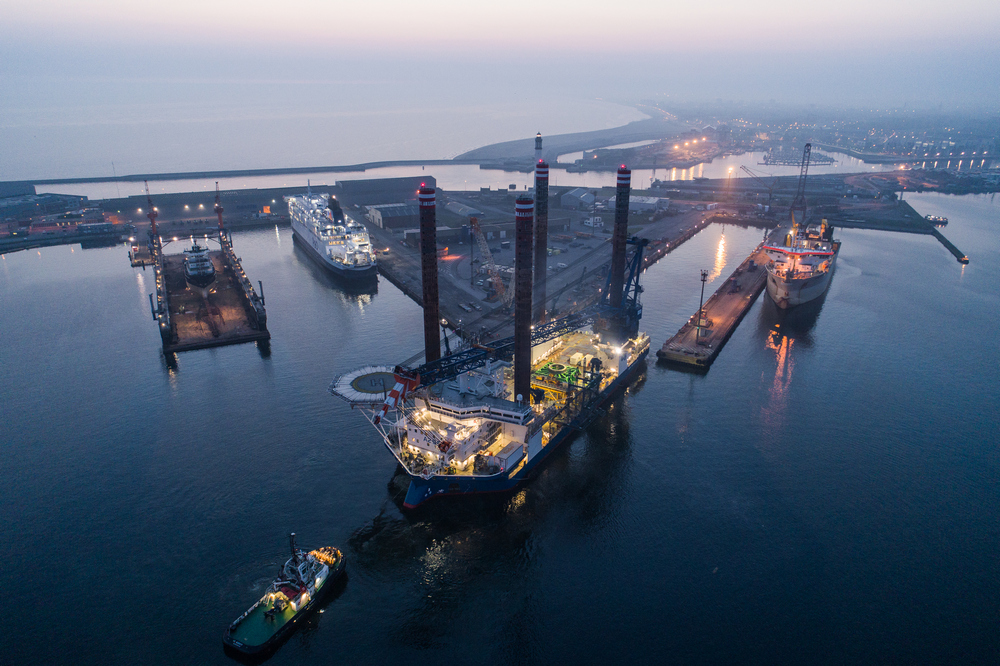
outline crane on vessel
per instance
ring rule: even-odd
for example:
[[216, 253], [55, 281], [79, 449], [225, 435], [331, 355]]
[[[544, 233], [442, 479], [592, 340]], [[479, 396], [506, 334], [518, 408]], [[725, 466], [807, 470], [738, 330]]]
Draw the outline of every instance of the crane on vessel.
[[[811, 154], [811, 143], [806, 143], [804, 147], [803, 155], [796, 194], [790, 208], [790, 214], [793, 227], [800, 223], [804, 223], [806, 218], [807, 206], [805, 196], [805, 190], [806, 180]], [[802, 211], [798, 219], [796, 216], [796, 211]]]
[[506, 308], [512, 303], [514, 293], [512, 275], [510, 284], [505, 285], [490, 250], [484, 234], [481, 228], [477, 217], [470, 217], [470, 225], [477, 240], [482, 253], [486, 260], [487, 267], [490, 277], [495, 292]]
[[757, 181], [767, 189], [768, 196], [767, 205], [770, 208], [773, 196], [773, 191], [779, 180], [778, 178], [774, 178], [774, 180], [769, 186], [760, 176], [744, 165], [740, 165], [740, 169]]

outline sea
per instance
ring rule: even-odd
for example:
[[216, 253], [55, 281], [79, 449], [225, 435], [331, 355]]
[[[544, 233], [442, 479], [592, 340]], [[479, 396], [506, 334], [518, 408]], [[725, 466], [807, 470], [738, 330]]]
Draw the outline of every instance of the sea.
[[[249, 276], [263, 282], [272, 341], [164, 356], [149, 308], [153, 271], [129, 267], [126, 247], [57, 246], [0, 255], [0, 588], [4, 593], [0, 664], [231, 664], [220, 641], [225, 628], [260, 596], [287, 556], [288, 532], [308, 547], [336, 544], [347, 556], [347, 576], [269, 664], [661, 663], [704, 664], [994, 664], [1000, 661], [1000, 441], [1000, 233], [1000, 204], [990, 196], [909, 195], [916, 211], [949, 217], [943, 233], [971, 258], [963, 267], [931, 236], [838, 229], [843, 246], [829, 292], [813, 303], [783, 313], [762, 293], [707, 374], [692, 374], [648, 362], [633, 385], [545, 464], [537, 478], [509, 495], [432, 503], [416, 514], [399, 510], [406, 480], [364, 416], [326, 392], [333, 377], [362, 365], [399, 363], [422, 347], [420, 308], [384, 279], [371, 291], [351, 291], [326, 274], [295, 244], [287, 226], [235, 232], [232, 240]], [[698, 307], [701, 269], [710, 271], [709, 291], [717, 287], [761, 239], [761, 230], [713, 224], [644, 272], [644, 328], [656, 350]]]

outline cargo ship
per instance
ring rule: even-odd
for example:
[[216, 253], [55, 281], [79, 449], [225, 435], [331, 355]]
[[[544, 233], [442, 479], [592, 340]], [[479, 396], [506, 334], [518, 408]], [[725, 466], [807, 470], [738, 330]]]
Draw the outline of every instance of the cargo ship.
[[814, 300], [823, 294], [829, 286], [835, 267], [841, 243], [833, 238], [834, 229], [823, 220], [821, 224], [804, 226], [794, 224], [785, 236], [783, 245], [765, 244], [763, 248], [770, 260], [766, 266], [767, 274], [766, 291], [779, 308], [786, 309]]
[[283, 197], [288, 206], [293, 236], [318, 263], [334, 274], [343, 278], [355, 280], [374, 279], [377, 271], [376, 254], [365, 227], [345, 214], [336, 199], [325, 193], [312, 194], [311, 190], [308, 194]]
[[281, 574], [269, 585], [264, 595], [225, 630], [223, 638], [224, 647], [245, 655], [263, 655], [275, 649], [313, 609], [335, 580], [343, 574], [345, 558], [339, 549], [326, 547], [306, 552], [296, 547], [294, 532], [289, 535], [291, 556], [282, 568]]

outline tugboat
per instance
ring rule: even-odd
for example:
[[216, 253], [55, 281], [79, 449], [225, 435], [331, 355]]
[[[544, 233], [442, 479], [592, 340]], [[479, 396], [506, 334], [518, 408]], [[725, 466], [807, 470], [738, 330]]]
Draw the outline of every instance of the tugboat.
[[196, 240], [190, 249], [185, 251], [184, 268], [185, 277], [188, 284], [202, 290], [206, 289], [215, 281], [216, 271], [207, 247], [199, 246]]
[[284, 565], [280, 574], [270, 585], [264, 595], [225, 630], [223, 637], [224, 647], [245, 655], [261, 655], [275, 649], [281, 641], [293, 631], [298, 622], [308, 615], [331, 585], [344, 571], [344, 556], [338, 548], [326, 547], [306, 552], [296, 547], [294, 532], [289, 537], [292, 556]]

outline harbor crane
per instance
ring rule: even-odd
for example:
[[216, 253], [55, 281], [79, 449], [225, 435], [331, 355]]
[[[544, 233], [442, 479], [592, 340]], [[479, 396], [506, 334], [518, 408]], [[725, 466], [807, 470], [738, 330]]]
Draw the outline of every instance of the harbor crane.
[[513, 274], [511, 277], [511, 284], [505, 285], [501, 275], [490, 250], [484, 234], [481, 228], [477, 217], [470, 217], [470, 225], [477, 240], [481, 251], [486, 260], [487, 269], [495, 292], [505, 307], [509, 307], [513, 300], [514, 291], [513, 287]]
[[769, 185], [758, 175], [744, 165], [740, 165], [740, 169], [757, 181], [767, 189], [768, 197], [766, 206], [767, 205], [770, 210], [773, 196], [773, 191], [779, 180], [779, 178], [774, 178], [774, 181]]

